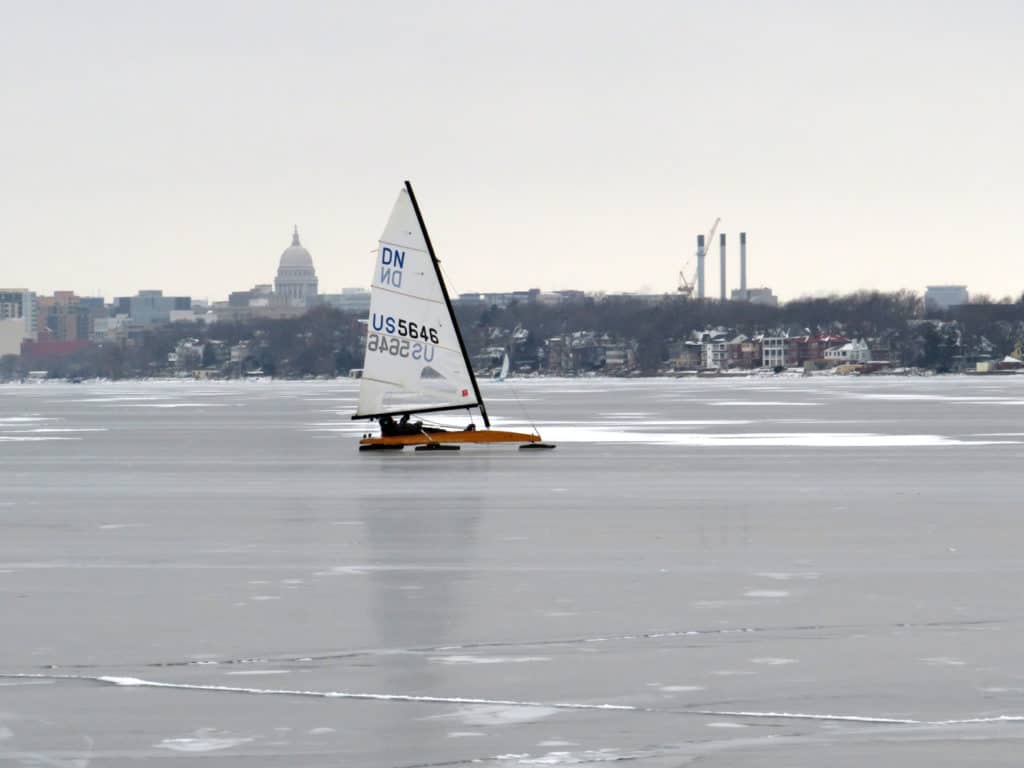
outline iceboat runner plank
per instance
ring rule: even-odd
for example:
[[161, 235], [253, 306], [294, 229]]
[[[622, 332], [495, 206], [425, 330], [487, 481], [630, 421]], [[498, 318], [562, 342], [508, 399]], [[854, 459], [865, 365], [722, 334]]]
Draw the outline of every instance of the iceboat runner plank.
[[461, 443], [532, 443], [541, 441], [539, 435], [498, 430], [463, 430], [443, 432], [364, 438], [359, 441], [361, 446], [375, 445], [380, 446], [411, 446], [428, 445], [434, 443], [440, 444]]

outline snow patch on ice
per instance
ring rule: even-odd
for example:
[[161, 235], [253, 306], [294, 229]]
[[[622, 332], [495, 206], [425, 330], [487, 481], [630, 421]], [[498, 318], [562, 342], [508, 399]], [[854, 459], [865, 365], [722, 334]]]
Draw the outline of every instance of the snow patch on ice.
[[193, 737], [164, 739], [154, 746], [158, 748], [181, 752], [198, 753], [227, 749], [253, 741], [252, 737], [211, 736], [218, 731], [211, 729], [198, 729]]
[[934, 666], [961, 666], [965, 665], [965, 661], [951, 657], [928, 657], [921, 659], [924, 663]]
[[448, 738], [464, 738], [485, 736], [487, 734], [477, 731], [451, 731], [446, 734]]
[[179, 408], [195, 408], [218, 407], [226, 407], [230, 404], [225, 403], [203, 402], [204, 403], [194, 402], [184, 402], [180, 403], [129, 403], [123, 407], [150, 408], [168, 409]]
[[78, 437], [52, 436], [22, 436], [0, 435], [0, 441], [7, 442], [30, 442], [53, 441], [63, 441], [82, 440]]
[[438, 719], [456, 719], [467, 725], [480, 726], [498, 726], [534, 722], [553, 716], [558, 711], [555, 707], [533, 706], [503, 705], [474, 705], [461, 708], [452, 714], [434, 716]]
[[800, 580], [814, 580], [819, 578], [819, 574], [815, 572], [758, 572], [756, 576], [763, 578], [781, 581]]
[[704, 690], [704, 686], [690, 685], [664, 685], [659, 687], [659, 690], [663, 692], [673, 693], [678, 692], [694, 692]]
[[132, 677], [114, 676], [102, 676], [97, 678], [99, 681], [111, 683], [118, 686], [127, 687], [137, 687], [146, 686], [150, 683], [141, 679]]
[[756, 657], [749, 660], [751, 663], [755, 664], [771, 666], [780, 666], [798, 663], [798, 659], [777, 657]]
[[788, 597], [790, 593], [784, 590], [750, 590], [744, 593], [745, 597], [775, 599]]
[[64, 402], [79, 403], [114, 403], [127, 402], [154, 401], [160, 399], [156, 396], [145, 395], [147, 396], [138, 395], [140, 396], [119, 396], [97, 397], [74, 399], [69, 399]]
[[722, 448], [753, 447], [838, 448], [855, 448], [938, 447], [1004, 444], [1020, 444], [1019, 440], [964, 440], [933, 434], [883, 434], [860, 432], [703, 433], [656, 432], [652, 431], [640, 432], [580, 425], [581, 426], [547, 427], [544, 431], [545, 439], [558, 443], [627, 443], [649, 445], [667, 445], [683, 447]]
[[18, 429], [5, 429], [6, 434], [27, 434], [50, 433], [72, 433], [95, 432], [105, 432], [109, 430], [105, 427], [69, 428], [45, 427], [36, 427], [38, 428]]
[[735, 729], [748, 727], [747, 725], [740, 723], [728, 721], [716, 721], [707, 723], [705, 727], [718, 728], [730, 728]]
[[230, 671], [225, 673], [226, 675], [239, 676], [250, 676], [269, 675], [288, 674], [290, 670], [266, 669], [260, 670], [248, 670]]
[[650, 754], [626, 753], [613, 749], [586, 750], [578, 752], [558, 751], [552, 751], [540, 756], [533, 756], [527, 753], [513, 753], [494, 756], [494, 760], [502, 761], [498, 764], [517, 765], [556, 766], [571, 765], [594, 765], [600, 763], [615, 763], [634, 760]]
[[369, 566], [335, 566], [326, 571], [317, 572], [315, 575], [321, 576], [326, 575], [366, 575], [375, 569]]
[[548, 657], [534, 656], [508, 657], [491, 656], [454, 655], [450, 656], [430, 657], [428, 661], [448, 665], [493, 664], [525, 663], [546, 662], [552, 660]]
[[821, 404], [817, 402], [807, 401], [753, 401], [716, 401], [707, 403], [708, 405], [722, 407], [766, 406], [767, 407], [792, 406], [815, 406]]

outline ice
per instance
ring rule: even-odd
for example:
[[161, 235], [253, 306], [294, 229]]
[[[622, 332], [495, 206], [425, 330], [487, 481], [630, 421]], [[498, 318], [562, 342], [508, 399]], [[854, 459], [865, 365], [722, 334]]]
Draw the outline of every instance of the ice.
[[[438, 457], [358, 454], [345, 402], [357, 382], [155, 383], [0, 388], [0, 416], [53, 421], [0, 422], [0, 434], [12, 437], [82, 437], [83, 442], [5, 443], [0, 576], [18, 619], [0, 631], [1, 673], [41, 675], [0, 680], [0, 712], [18, 714], [14, 743], [31, 736], [66, 766], [87, 756], [82, 734], [101, 745], [91, 763], [236, 759], [255, 768], [328, 756], [340, 765], [503, 764], [492, 755], [581, 766], [603, 749], [637, 767], [810, 764], [826, 753], [835, 765], [1014, 765], [1019, 751], [1019, 545], [1024, 529], [1013, 495], [1024, 432], [1024, 379], [772, 379], [772, 392], [752, 381], [529, 381], [529, 413], [558, 451], [532, 456], [501, 446]], [[134, 395], [162, 404], [218, 402], [232, 407], [136, 408], [129, 402], [70, 403], [68, 399]], [[166, 740], [188, 749], [205, 738], [253, 741], [204, 754], [153, 746]], [[494, 402], [495, 424], [529, 424], [513, 402]], [[872, 399], [863, 394], [940, 394], [938, 399]], [[761, 399], [758, 408], [710, 405]]]

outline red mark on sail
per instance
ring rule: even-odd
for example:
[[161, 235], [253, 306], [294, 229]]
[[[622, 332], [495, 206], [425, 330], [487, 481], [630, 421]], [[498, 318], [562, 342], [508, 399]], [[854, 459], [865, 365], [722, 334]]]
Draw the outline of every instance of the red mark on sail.
[[467, 397], [468, 395], [468, 391], [467, 389], [463, 389], [462, 391], [462, 395], [463, 397]]

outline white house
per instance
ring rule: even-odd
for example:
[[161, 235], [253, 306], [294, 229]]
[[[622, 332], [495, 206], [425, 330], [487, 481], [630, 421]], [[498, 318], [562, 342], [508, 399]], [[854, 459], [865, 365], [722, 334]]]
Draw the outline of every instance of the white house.
[[787, 365], [787, 356], [788, 338], [784, 337], [766, 337], [761, 337], [762, 351], [762, 366], [772, 368]]
[[871, 361], [871, 354], [869, 346], [865, 340], [854, 340], [843, 345], [825, 350], [825, 359], [829, 361], [840, 363], [846, 362], [851, 363], [865, 363]]

